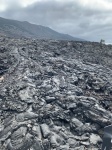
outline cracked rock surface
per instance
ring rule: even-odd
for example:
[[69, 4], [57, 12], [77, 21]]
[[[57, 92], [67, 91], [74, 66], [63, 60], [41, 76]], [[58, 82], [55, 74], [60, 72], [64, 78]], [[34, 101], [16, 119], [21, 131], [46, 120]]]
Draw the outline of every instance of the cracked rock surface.
[[112, 46], [101, 45], [97, 43], [83, 42], [73, 42], [49, 40], [37, 40], [21, 38], [23, 39], [13, 39], [1, 36], [0, 39], [0, 150], [86, 150], [84, 149], [93, 150], [97, 150], [101, 149], [103, 132], [104, 127], [112, 123], [112, 59]]

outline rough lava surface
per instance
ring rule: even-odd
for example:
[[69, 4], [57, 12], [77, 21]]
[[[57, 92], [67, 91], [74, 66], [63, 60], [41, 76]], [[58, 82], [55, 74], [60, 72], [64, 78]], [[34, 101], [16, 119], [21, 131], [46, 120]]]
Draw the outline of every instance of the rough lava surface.
[[0, 38], [0, 150], [86, 150], [100, 150], [102, 145], [103, 129], [106, 126], [112, 124], [112, 45], [102, 45], [98, 43], [86, 42], [73, 42], [50, 40], [37, 40], [24, 38], [18, 39], [13, 39], [2, 35]]

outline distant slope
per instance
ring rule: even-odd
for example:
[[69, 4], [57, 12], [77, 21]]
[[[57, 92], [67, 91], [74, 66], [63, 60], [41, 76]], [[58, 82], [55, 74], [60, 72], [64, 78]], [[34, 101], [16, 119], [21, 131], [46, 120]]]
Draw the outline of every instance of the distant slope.
[[53, 30], [48, 27], [43, 26], [39, 25], [32, 24], [26, 21], [23, 22], [14, 20], [5, 19], [0, 17], [0, 33], [2, 33], [8, 36], [20, 38], [21, 37], [35, 38], [42, 39], [51, 39], [64, 40], [68, 40], [83, 41], [82, 39], [76, 38], [66, 34], [62, 34], [57, 32]]

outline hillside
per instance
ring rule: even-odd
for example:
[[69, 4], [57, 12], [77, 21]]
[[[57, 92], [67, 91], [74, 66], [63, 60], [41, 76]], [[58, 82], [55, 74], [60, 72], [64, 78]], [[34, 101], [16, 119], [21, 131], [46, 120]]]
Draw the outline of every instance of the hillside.
[[5, 19], [0, 17], [0, 33], [2, 33], [8, 36], [10, 36], [16, 38], [26, 37], [29, 38], [46, 39], [50, 39], [65, 40], [69, 40], [82, 41], [82, 39], [76, 38], [66, 34], [62, 34], [57, 32], [53, 30], [48, 27], [43, 26], [39, 25], [32, 24], [28, 22], [24, 21], [24, 22], [13, 20]]

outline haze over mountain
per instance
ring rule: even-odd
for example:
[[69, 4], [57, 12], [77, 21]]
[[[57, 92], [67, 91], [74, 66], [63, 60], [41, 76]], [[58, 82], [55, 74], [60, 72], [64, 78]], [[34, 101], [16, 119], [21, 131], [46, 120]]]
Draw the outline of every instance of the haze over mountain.
[[46, 39], [50, 39], [65, 40], [69, 40], [82, 41], [82, 39], [76, 38], [71, 36], [67, 34], [62, 34], [57, 32], [53, 30], [48, 27], [43, 26], [29, 23], [30, 22], [25, 21], [21, 22], [21, 21], [12, 20], [3, 18], [0, 17], [0, 33], [2, 33], [8, 36], [15, 37], [20, 37], [18, 38], [23, 37], [31, 38]]

